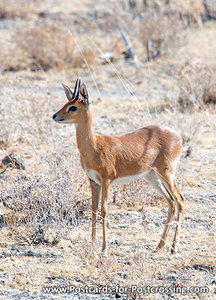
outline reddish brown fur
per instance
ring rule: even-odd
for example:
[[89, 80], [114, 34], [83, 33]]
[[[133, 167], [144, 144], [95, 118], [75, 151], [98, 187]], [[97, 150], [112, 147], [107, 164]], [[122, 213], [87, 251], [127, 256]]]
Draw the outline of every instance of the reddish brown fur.
[[[152, 125], [121, 136], [98, 136], [93, 133], [92, 126], [92, 115], [90, 110], [80, 101], [71, 100], [62, 109], [55, 114], [56, 118], [72, 123], [76, 124], [76, 129], [77, 145], [80, 152], [81, 162], [84, 171], [93, 170], [97, 172], [97, 180], [100, 181], [100, 185], [89, 177], [92, 194], [92, 238], [95, 239], [96, 235], [96, 225], [98, 204], [100, 196], [101, 187], [102, 189], [101, 209], [103, 220], [103, 250], [105, 250], [107, 245], [106, 240], [106, 225], [107, 201], [109, 194], [110, 186], [113, 180], [120, 177], [131, 176], [143, 173], [149, 171], [147, 178], [157, 189], [168, 202], [169, 207], [167, 223], [158, 248], [162, 248], [165, 244], [175, 210], [176, 205], [178, 209], [178, 222], [172, 248], [172, 252], [175, 249], [176, 239], [179, 232], [183, 211], [183, 203], [184, 199], [177, 188], [174, 178], [174, 174], [180, 155], [182, 147], [182, 139], [180, 135], [171, 129], [160, 126]], [[79, 107], [75, 113], [68, 113], [67, 108], [73, 104]]]

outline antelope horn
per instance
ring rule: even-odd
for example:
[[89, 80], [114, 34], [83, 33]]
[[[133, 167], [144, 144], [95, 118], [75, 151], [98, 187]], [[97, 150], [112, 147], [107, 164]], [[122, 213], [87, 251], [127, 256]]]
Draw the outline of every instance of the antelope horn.
[[80, 84], [81, 79], [80, 81], [79, 77], [76, 81], [75, 88], [74, 89], [73, 98], [71, 99], [78, 100], [79, 98], [79, 90], [81, 82]]

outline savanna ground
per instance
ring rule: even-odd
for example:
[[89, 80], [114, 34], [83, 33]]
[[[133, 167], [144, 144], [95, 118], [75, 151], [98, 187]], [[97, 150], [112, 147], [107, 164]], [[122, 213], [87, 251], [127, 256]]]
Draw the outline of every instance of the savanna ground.
[[[216, 83], [215, 79], [216, 67], [216, 7], [213, 1], [186, 0], [154, 1], [48, 1], [0, 0], [0, 78], [0, 158], [1, 162], [0, 177], [0, 299], [52, 299], [56, 298], [83, 299], [113, 299], [118, 296], [124, 299], [216, 299], [216, 235], [215, 231], [216, 201]], [[179, 187], [185, 198], [185, 209], [181, 232], [176, 255], [169, 254], [174, 231], [175, 218], [167, 245], [160, 253], [155, 251], [165, 224], [168, 208], [164, 200], [143, 180], [129, 185], [113, 187], [108, 206], [108, 235], [109, 249], [106, 255], [101, 254], [102, 236], [102, 226], [99, 212], [97, 245], [93, 247], [90, 240], [91, 228], [91, 206], [88, 180], [81, 168], [76, 143], [74, 126], [53, 123], [52, 116], [67, 101], [61, 86], [62, 81], [72, 86], [79, 75], [87, 85], [92, 102], [91, 107], [94, 118], [94, 130], [99, 134], [119, 135], [153, 123], [164, 124], [183, 133], [183, 151], [176, 176]], [[78, 287], [90, 286], [96, 288], [108, 286], [113, 288], [113, 292], [96, 294], [82, 293], [78, 294], [72, 293], [58, 295], [42, 293], [42, 286], [65, 286]], [[207, 292], [167, 293], [147, 294], [129, 289], [133, 285], [144, 287], [148, 286], [181, 287], [183, 292], [190, 287], [207, 287]], [[127, 58], [128, 52], [120, 33], [119, 26], [125, 30], [136, 52], [139, 63]], [[117, 285], [128, 289], [124, 294], [114, 292]], [[146, 41], [151, 41], [151, 52], [147, 61]]]

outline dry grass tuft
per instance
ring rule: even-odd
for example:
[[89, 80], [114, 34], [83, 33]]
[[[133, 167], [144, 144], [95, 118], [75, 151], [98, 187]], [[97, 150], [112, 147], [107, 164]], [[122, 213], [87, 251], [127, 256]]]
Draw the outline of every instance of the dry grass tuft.
[[26, 66], [36, 70], [41, 68], [45, 70], [55, 67], [71, 66], [73, 63], [74, 42], [64, 30], [60, 28], [59, 24], [39, 24], [37, 27], [33, 25], [33, 26], [26, 28], [17, 28], [14, 34], [13, 38], [15, 42], [18, 49], [26, 59]]
[[177, 77], [178, 85], [180, 89], [180, 92], [178, 100], [179, 106], [181, 110], [188, 110], [190, 111], [196, 109], [205, 109], [205, 105], [216, 104], [216, 84], [214, 79], [215, 69], [216, 71], [216, 66], [212, 66], [206, 65], [205, 66], [199, 65], [186, 64], [185, 67], [181, 68]]
[[[14, 152], [26, 168], [8, 168], [0, 177], [1, 284], [6, 290], [5, 298], [22, 297], [15, 290], [25, 291], [27, 297], [48, 297], [40, 292], [43, 285], [56, 285], [95, 286], [104, 285], [129, 287], [133, 285], [142, 286], [209, 286], [210, 294], [200, 295], [161, 294], [126, 293], [130, 298], [137, 299], [199, 298], [214, 297], [215, 277], [215, 171], [213, 167], [215, 158], [215, 110], [209, 108], [215, 104], [216, 89], [213, 80], [215, 72], [214, 56], [215, 42], [215, 25], [213, 21], [204, 23], [201, 28], [197, 26], [202, 8], [199, 1], [175, 0], [133, 1], [142, 5], [139, 12], [129, 10], [126, 1], [101, 1], [97, 4], [91, 0], [77, 1], [55, 1], [56, 7], [45, 0], [39, 11], [35, 6], [27, 11], [24, 18], [16, 17], [19, 11], [25, 10], [23, 1], [10, 0], [6, 10], [15, 16], [1, 22], [4, 28], [0, 30], [1, 54], [0, 58], [1, 68], [19, 72], [2, 72], [0, 92], [0, 162]], [[81, 169], [73, 126], [56, 124], [51, 117], [67, 101], [59, 82], [74, 83], [76, 76], [82, 76], [88, 87], [92, 102], [93, 120], [95, 133], [113, 135], [126, 133], [148, 124], [158, 123], [182, 131], [184, 139], [184, 149], [177, 173], [177, 182], [185, 198], [184, 216], [176, 255], [170, 256], [170, 250], [176, 223], [176, 215], [173, 221], [167, 243], [163, 251], [154, 252], [164, 228], [168, 210], [167, 205], [143, 180], [127, 185], [113, 187], [109, 202], [107, 231], [109, 247], [107, 255], [101, 254], [102, 234], [102, 217], [99, 209], [97, 228], [97, 240], [95, 246], [91, 245], [91, 203], [88, 179]], [[122, 50], [125, 46], [117, 29], [119, 25], [125, 29], [141, 61], [141, 68], [137, 69], [121, 59]], [[143, 63], [142, 57], [146, 56], [145, 45], [147, 39], [152, 39], [153, 48], [164, 54], [147, 64]], [[115, 70], [108, 64], [100, 65], [97, 59], [99, 53], [97, 46], [117, 58], [114, 62]], [[91, 298], [108, 299], [116, 297], [112, 295], [78, 295], [82, 299]], [[125, 83], [137, 94], [133, 98], [124, 88]], [[68, 28], [72, 31], [76, 41], [67, 36]], [[85, 62], [96, 67], [91, 74]], [[17, 13], [11, 11], [17, 6]], [[2, 162], [1, 171], [6, 166]], [[36, 73], [30, 71], [43, 69]], [[71, 298], [77, 297], [71, 293]], [[191, 6], [197, 4], [197, 8]]]
[[180, 19], [176, 17], [176, 12], [170, 12], [169, 14], [165, 14], [162, 10], [160, 12], [152, 14], [147, 15], [147, 20], [141, 21], [140, 24], [140, 30], [139, 34], [144, 46], [146, 46], [147, 41], [150, 40], [152, 44], [152, 51], [157, 52], [155, 51], [160, 51], [161, 54], [169, 54], [171, 46], [172, 48], [175, 44], [183, 41], [184, 35], [183, 29], [185, 28], [182, 23]]
[[97, 56], [94, 51], [93, 52], [89, 46], [89, 41], [83, 37], [76, 38], [76, 43], [74, 40], [69, 34], [66, 27], [62, 24], [57, 22], [57, 23], [47, 21], [46, 23], [40, 23], [35, 26], [35, 23], [25, 27], [21, 26], [17, 27], [14, 31], [11, 38], [2, 45], [2, 54], [0, 58], [1, 66], [4, 71], [17, 71], [25, 69], [31, 69], [31, 71], [35, 71], [42, 70], [46, 71], [54, 68], [56, 69], [81, 68], [87, 64], [93, 66], [97, 64]]
[[151, 41], [151, 55], [154, 57], [158, 53], [168, 56], [172, 53], [174, 49], [185, 43], [185, 39], [187, 32], [188, 27], [193, 26], [197, 27], [197, 23], [201, 27], [201, 13], [203, 13], [204, 8], [201, 0], [199, 1], [186, 1], [188, 0], [176, 1], [146, 1], [140, 12], [141, 15], [139, 23], [139, 33], [140, 39], [143, 43], [145, 49], [147, 41]]
[[[13, 180], [13, 189], [10, 182], [0, 193], [0, 197], [7, 210], [5, 221], [13, 232], [18, 231], [20, 236], [20, 229], [23, 226], [28, 226], [28, 230], [23, 232], [20, 237], [25, 239], [29, 244], [33, 243], [36, 244], [42, 242], [56, 243], [63, 238], [70, 228], [76, 226], [80, 215], [84, 213], [85, 207], [84, 198], [86, 198], [86, 187], [88, 189], [84, 181], [81, 185], [77, 178], [78, 174], [73, 172], [73, 168], [68, 170], [67, 165], [69, 161], [64, 159], [66, 154], [62, 153], [62, 155], [56, 155], [56, 161], [52, 162], [46, 157], [40, 157], [44, 164], [40, 176], [34, 175], [22, 175]], [[56, 168], [56, 164], [61, 170], [60, 174]], [[70, 166], [74, 164], [70, 159]]]
[[0, 19], [6, 19], [21, 18], [25, 18], [32, 12], [36, 12], [40, 3], [40, 1], [36, 0], [29, 0], [28, 2], [24, 0], [20, 0], [18, 1], [14, 0], [10, 0], [4, 1], [6, 0], [0, 0]]

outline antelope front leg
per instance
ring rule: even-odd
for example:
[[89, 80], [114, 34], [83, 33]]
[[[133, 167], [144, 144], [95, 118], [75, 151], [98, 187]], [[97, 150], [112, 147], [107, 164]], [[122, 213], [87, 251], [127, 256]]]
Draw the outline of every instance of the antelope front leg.
[[93, 243], [96, 239], [96, 226], [97, 218], [98, 204], [100, 199], [101, 191], [101, 186], [94, 182], [93, 180], [89, 179], [90, 181], [90, 185], [92, 193], [92, 237]]
[[102, 182], [102, 191], [101, 208], [101, 213], [103, 220], [103, 242], [102, 251], [105, 251], [107, 248], [107, 243], [106, 230], [106, 226], [107, 208], [107, 201], [109, 196], [110, 188], [110, 181], [108, 180]]

